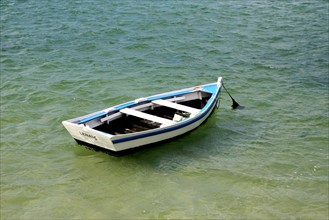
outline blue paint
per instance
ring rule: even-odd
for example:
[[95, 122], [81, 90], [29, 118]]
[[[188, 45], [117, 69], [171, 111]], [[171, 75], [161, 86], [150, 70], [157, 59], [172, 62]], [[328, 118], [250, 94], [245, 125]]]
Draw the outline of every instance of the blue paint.
[[82, 124], [92, 120], [99, 117], [105, 116], [107, 113], [103, 112], [99, 113], [98, 113], [91, 116], [83, 119], [81, 120], [80, 120], [79, 124]]
[[170, 97], [183, 95], [188, 94], [194, 91], [192, 90], [186, 90], [184, 91], [176, 92], [172, 93], [162, 94], [163, 95], [152, 96], [147, 99], [151, 101], [156, 100]]
[[130, 107], [136, 104], [136, 102], [134, 101], [133, 101], [120, 105], [116, 106], [115, 109], [116, 110], [120, 110], [125, 108]]
[[208, 92], [214, 94], [215, 94], [218, 88], [218, 85], [216, 84], [212, 84], [214, 85], [209, 85], [203, 86], [203, 91]]

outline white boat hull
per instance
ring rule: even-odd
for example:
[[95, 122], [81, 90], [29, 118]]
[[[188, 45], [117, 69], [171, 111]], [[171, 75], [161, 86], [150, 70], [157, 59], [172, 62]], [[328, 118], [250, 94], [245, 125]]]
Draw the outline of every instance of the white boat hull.
[[[79, 143], [86, 145], [95, 149], [104, 150], [114, 154], [119, 154], [131, 151], [136, 149], [139, 147], [148, 145], [173, 138], [182, 135], [195, 129], [203, 123], [208, 118], [218, 105], [221, 85], [221, 78], [219, 78], [217, 83], [213, 85], [207, 84], [208, 87], [203, 88], [210, 90], [215, 94], [212, 94], [206, 106], [198, 111], [194, 112], [194, 114], [182, 121], [169, 123], [154, 129], [138, 132], [126, 134], [110, 134], [93, 128], [105, 121], [104, 115], [102, 115], [102, 111], [78, 118], [65, 121], [62, 122], [64, 126], [75, 140]], [[136, 105], [126, 104], [110, 108], [105, 110], [109, 110], [117, 109], [115, 114], [112, 115], [119, 114], [128, 113], [132, 114], [136, 112], [136, 117], [147, 117], [148, 114], [137, 112], [139, 111], [131, 110]], [[144, 98], [143, 101], [148, 100], [155, 100], [153, 95], [153, 97]], [[184, 110], [184, 105], [176, 104], [179, 108]], [[187, 111], [192, 111], [194, 108], [186, 107]], [[166, 103], [165, 101], [159, 102], [158, 99], [154, 103]], [[152, 120], [157, 120], [157, 117], [153, 116]], [[163, 119], [164, 123], [169, 120]], [[216, 89], [212, 88], [216, 84]], [[170, 107], [174, 108], [173, 103]], [[127, 105], [130, 109], [126, 110]]]

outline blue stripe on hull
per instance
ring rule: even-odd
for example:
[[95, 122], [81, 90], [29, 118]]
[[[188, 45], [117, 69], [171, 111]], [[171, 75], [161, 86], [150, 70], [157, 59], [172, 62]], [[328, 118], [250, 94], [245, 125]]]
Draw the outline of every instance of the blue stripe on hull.
[[87, 118], [85, 118], [81, 120], [80, 120], [79, 124], [82, 124], [92, 120], [99, 117], [105, 116], [107, 114], [104, 112], [100, 112], [102, 113], [98, 113], [91, 116]]

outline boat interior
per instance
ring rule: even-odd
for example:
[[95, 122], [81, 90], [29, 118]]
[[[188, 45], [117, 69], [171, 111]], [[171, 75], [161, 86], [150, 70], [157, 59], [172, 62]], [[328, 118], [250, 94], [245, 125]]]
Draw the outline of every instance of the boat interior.
[[206, 105], [212, 94], [201, 91], [197, 91], [192, 93], [186, 94], [181, 96], [167, 97], [164, 99], [159, 99], [152, 101], [146, 101], [144, 100], [128, 108], [124, 108], [120, 110], [110, 113], [100, 119], [91, 121], [88, 125], [94, 129], [100, 131], [114, 135], [126, 134], [144, 131], [157, 128], [168, 126], [193, 116], [200, 112], [202, 108]]

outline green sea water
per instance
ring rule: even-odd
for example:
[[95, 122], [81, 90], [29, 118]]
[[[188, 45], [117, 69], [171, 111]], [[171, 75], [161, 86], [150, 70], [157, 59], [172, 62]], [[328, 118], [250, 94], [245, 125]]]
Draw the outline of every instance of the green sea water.
[[[184, 1], [180, 0], [102, 1], [0, 0], [1, 52], [0, 56], [1, 90], [1, 155], [1, 170], [0, 219], [328, 219], [329, 123], [329, 41], [328, 0], [306, 0], [284, 1], [258, 0], [245, 1], [231, 0]], [[240, 104], [246, 106], [245, 110], [231, 111], [231, 99], [224, 90], [221, 95], [221, 106], [203, 126], [185, 136], [127, 156], [117, 158], [100, 152], [94, 152], [76, 144], [63, 127], [61, 121], [86, 114], [141, 97], [217, 81], [217, 76], [222, 76], [229, 91]]]

